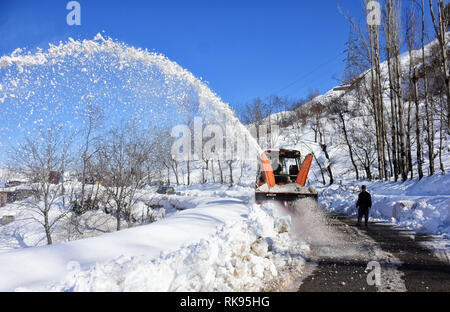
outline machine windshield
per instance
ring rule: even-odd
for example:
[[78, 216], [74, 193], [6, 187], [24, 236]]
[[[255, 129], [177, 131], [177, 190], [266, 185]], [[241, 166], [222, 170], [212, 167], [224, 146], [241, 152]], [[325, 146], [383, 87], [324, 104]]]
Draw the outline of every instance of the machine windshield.
[[274, 170], [274, 172], [276, 183], [290, 183], [295, 181], [299, 172], [299, 157], [280, 157], [272, 163], [272, 167]]

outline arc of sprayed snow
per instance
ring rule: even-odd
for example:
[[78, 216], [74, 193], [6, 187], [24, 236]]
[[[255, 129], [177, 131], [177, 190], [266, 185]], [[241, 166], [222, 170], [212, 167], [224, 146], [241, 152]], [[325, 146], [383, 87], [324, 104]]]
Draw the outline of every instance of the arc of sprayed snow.
[[[218, 118], [225, 117], [227, 122], [237, 128], [240, 133], [246, 133], [249, 141], [252, 147], [260, 153], [261, 149], [255, 139], [249, 134], [247, 129], [239, 120], [229, 106], [225, 103], [198, 78], [175, 62], [170, 60], [162, 54], [127, 46], [126, 44], [115, 41], [110, 38], [105, 39], [99, 32], [92, 40], [77, 41], [70, 37], [66, 43], [61, 42], [57, 45], [50, 44], [48, 50], [44, 53], [41, 48], [34, 54], [29, 53], [25, 54], [23, 49], [17, 49], [9, 56], [2, 56], [0, 59], [0, 69], [17, 66], [19, 72], [23, 72], [24, 67], [41, 66], [53, 62], [64, 62], [64, 58], [68, 56], [76, 56], [83, 54], [87, 56], [98, 53], [107, 53], [117, 57], [121, 65], [131, 60], [138, 61], [147, 66], [156, 66], [166, 75], [172, 77], [185, 80], [192, 84], [198, 93], [200, 101], [199, 106], [202, 110]], [[208, 102], [212, 103], [214, 110], [208, 109]]]

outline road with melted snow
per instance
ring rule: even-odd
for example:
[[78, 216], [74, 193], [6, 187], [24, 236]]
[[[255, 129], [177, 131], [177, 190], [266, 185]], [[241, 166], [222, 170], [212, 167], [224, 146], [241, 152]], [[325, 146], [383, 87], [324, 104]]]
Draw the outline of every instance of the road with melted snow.
[[[317, 239], [311, 238], [312, 253], [307, 262], [304, 274], [294, 283], [290, 287], [287, 291], [308, 292], [362, 292], [389, 291], [393, 292], [418, 291], [429, 292], [442, 291], [446, 292], [450, 291], [450, 265], [447, 253], [439, 254], [432, 248], [435, 237], [417, 234], [410, 231], [395, 228], [390, 224], [370, 222], [368, 227], [355, 227], [356, 220], [337, 215], [327, 214], [324, 218], [326, 225], [325, 231], [330, 239]], [[367, 266], [371, 262], [380, 264], [378, 285], [368, 281], [374, 281], [377, 275], [376, 266]], [[450, 250], [450, 243], [441, 241], [439, 246], [443, 246], [444, 250]]]

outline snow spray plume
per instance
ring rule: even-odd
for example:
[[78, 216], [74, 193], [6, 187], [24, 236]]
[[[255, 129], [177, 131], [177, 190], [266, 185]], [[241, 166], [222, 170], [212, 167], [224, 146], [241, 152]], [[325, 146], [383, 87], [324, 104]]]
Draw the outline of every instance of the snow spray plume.
[[292, 217], [293, 229], [295, 235], [312, 245], [312, 247], [320, 247], [333, 245], [335, 241], [339, 239], [336, 232], [329, 226], [326, 215], [318, 206], [314, 199], [307, 198], [299, 200], [294, 203], [295, 212]]
[[219, 124], [224, 130], [229, 124], [234, 131], [234, 135], [248, 138], [250, 148], [261, 154], [261, 150], [256, 141], [241, 123], [227, 104], [208, 88], [207, 84], [182, 67], [161, 54], [131, 47], [98, 34], [93, 39], [80, 41], [69, 38], [68, 42], [52, 45], [46, 50], [38, 49], [34, 52], [18, 49], [9, 56], [1, 56], [0, 61], [0, 100], [1, 110], [0, 121], [2, 136], [0, 140], [3, 146], [14, 144], [31, 133], [57, 125], [74, 130], [83, 126], [93, 108], [99, 107], [104, 113], [104, 127], [113, 127], [128, 122], [138, 123], [144, 127], [150, 125], [169, 129], [178, 124], [189, 124], [192, 117], [199, 116], [207, 123]]

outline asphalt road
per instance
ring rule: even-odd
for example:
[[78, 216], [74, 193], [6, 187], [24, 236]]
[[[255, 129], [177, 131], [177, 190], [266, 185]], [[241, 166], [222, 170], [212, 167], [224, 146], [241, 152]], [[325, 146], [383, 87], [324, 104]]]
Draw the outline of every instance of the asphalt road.
[[[326, 215], [327, 236], [331, 237], [330, 241], [321, 239], [310, 242], [312, 249], [312, 254], [308, 260], [305, 272], [299, 280], [291, 286], [290, 291], [307, 292], [367, 292], [384, 291], [401, 292], [406, 291], [435, 292], [439, 291], [450, 292], [450, 264], [448, 259], [436, 256], [430, 249], [426, 247], [426, 243], [430, 243], [434, 238], [426, 235], [419, 235], [381, 223], [369, 223], [369, 227], [356, 227], [354, 219], [335, 215]], [[372, 260], [379, 264], [380, 270], [376, 271], [376, 266], [367, 267]], [[380, 278], [376, 284], [370, 281], [375, 281], [376, 275]], [[449, 249], [450, 245], [446, 245]]]

